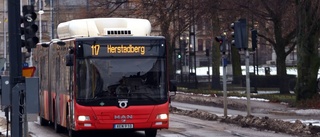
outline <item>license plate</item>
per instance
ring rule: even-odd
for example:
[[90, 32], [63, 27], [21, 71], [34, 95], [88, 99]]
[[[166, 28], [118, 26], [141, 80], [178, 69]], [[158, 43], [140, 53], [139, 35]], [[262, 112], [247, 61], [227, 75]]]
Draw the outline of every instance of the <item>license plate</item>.
[[133, 124], [115, 124], [114, 127], [114, 129], [129, 129], [133, 128]]

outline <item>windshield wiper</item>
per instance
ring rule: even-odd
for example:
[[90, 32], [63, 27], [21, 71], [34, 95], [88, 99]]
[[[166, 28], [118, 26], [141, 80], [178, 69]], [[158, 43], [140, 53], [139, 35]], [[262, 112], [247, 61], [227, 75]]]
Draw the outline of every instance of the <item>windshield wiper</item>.
[[106, 99], [115, 98], [113, 94], [108, 91], [102, 91], [98, 92], [96, 95], [95, 93], [94, 99]]
[[106, 96], [107, 95], [104, 95], [108, 93], [105, 91], [102, 91], [98, 92], [97, 95], [96, 93], [94, 98], [98, 98]]
[[159, 101], [152, 97], [148, 95], [150, 93], [142, 92], [137, 92], [133, 93], [129, 93], [131, 94], [135, 94], [142, 95], [146, 97], [150, 100], [156, 103], [159, 103]]

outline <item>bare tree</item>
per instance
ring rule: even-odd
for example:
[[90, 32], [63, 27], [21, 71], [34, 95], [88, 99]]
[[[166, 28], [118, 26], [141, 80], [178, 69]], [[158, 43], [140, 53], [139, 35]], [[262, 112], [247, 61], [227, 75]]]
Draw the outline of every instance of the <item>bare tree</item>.
[[296, 35], [295, 8], [294, 10], [295, 5], [293, 0], [283, 0], [279, 1], [275, 0], [251, 0], [249, 1], [238, 1], [237, 4], [243, 9], [248, 11], [252, 13], [253, 17], [259, 25], [258, 30], [258, 36], [261, 38], [266, 40], [273, 48], [276, 54], [276, 60], [277, 74], [279, 78], [280, 86], [280, 94], [289, 94], [289, 81], [285, 78], [287, 78], [286, 67], [286, 61], [285, 63], [286, 58], [295, 48], [296, 43], [295, 41]]
[[[146, 18], [152, 20], [153, 28], [159, 28], [159, 35], [165, 36], [167, 40], [167, 44], [169, 48], [169, 65], [173, 64], [172, 55], [173, 51], [176, 46], [176, 44], [179, 39], [181, 34], [188, 32], [191, 25], [197, 22], [197, 20], [202, 18], [204, 14], [204, 10], [203, 6], [206, 0], [194, 1], [196, 0], [139, 0], [139, 6], [136, 8], [135, 15], [139, 17]], [[174, 71], [171, 71], [171, 75], [173, 75]], [[171, 70], [173, 70], [171, 65]]]
[[113, 16], [121, 17], [125, 17], [129, 15], [130, 14], [130, 10], [128, 7], [128, 3], [130, 3], [130, 1], [128, 0], [89, 0], [88, 6], [87, 17], [115, 17]]
[[297, 19], [298, 29], [298, 33], [297, 37], [298, 45], [298, 56], [299, 60], [298, 65], [298, 78], [297, 83], [295, 88], [296, 96], [297, 101], [305, 100], [311, 98], [317, 94], [317, 79], [320, 62], [319, 55], [318, 55], [320, 31], [320, 9], [319, 11], [320, 1], [318, 0], [296, 0], [297, 9], [297, 13], [298, 21]]

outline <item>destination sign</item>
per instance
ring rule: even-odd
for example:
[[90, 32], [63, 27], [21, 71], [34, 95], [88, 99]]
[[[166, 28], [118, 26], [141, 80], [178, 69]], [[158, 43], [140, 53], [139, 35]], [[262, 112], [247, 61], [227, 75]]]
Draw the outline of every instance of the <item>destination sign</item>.
[[78, 58], [87, 57], [134, 57], [153, 56], [164, 57], [166, 52], [165, 38], [161, 36], [139, 37], [135, 37], [130, 36], [126, 37], [99, 37], [77, 38], [75, 43], [76, 45], [76, 53]]
[[125, 45], [121, 45], [117, 46], [113, 45], [107, 45], [107, 53], [116, 54], [130, 54], [134, 53], [135, 54], [139, 54], [144, 55], [145, 53], [145, 46], [141, 46]]
[[163, 56], [165, 52], [165, 48], [164, 44], [154, 45], [136, 45], [130, 44], [116, 45], [108, 44], [104, 45], [96, 44], [94, 45], [85, 44], [77, 46], [83, 46], [79, 48], [79, 50], [83, 50], [83, 55], [86, 56], [98, 57], [101, 56]]

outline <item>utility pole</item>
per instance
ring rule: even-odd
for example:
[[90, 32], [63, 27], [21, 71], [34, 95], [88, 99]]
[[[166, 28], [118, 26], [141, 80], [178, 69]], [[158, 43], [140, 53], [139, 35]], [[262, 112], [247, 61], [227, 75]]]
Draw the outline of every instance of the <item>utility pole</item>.
[[[189, 50], [189, 83], [190, 88], [196, 89], [198, 84], [196, 70], [196, 52], [195, 31], [195, 16], [194, 14], [195, 10], [193, 5], [190, 16], [191, 15], [190, 25], [189, 34], [189, 46], [188, 44]], [[194, 0], [192, 0], [192, 4], [194, 5]]]
[[247, 24], [247, 23], [246, 19], [239, 19], [239, 20], [232, 23], [231, 28], [234, 30], [233, 35], [232, 45], [234, 45], [240, 50], [238, 51], [244, 50], [245, 57], [246, 73], [246, 84], [247, 102], [247, 114], [248, 116], [251, 115], [251, 111], [250, 96], [250, 84], [249, 65], [249, 61], [250, 55], [249, 57], [248, 43]]
[[[29, 89], [29, 93], [32, 91], [37, 91], [33, 94], [28, 94], [32, 96], [26, 96], [26, 82], [25, 78], [22, 74], [22, 56], [21, 47], [25, 47], [30, 54], [31, 48], [35, 48], [37, 43], [39, 42], [36, 34], [38, 27], [34, 22], [36, 18], [33, 5], [23, 5], [23, 13], [22, 17], [20, 13], [21, 5], [20, 0], [12, 0], [8, 2], [8, 7], [10, 7], [8, 11], [9, 45], [9, 52], [10, 74], [10, 92], [10, 106], [11, 132], [11, 136], [16, 137], [27, 137], [27, 122], [26, 118], [27, 114], [27, 105], [26, 101], [28, 101], [26, 98], [30, 98], [29, 99], [29, 102], [35, 102], [34, 99], [38, 92], [38, 88], [30, 91]], [[36, 83], [32, 83], [33, 86], [37, 87]], [[23, 128], [25, 132], [23, 134]], [[30, 99], [33, 96], [34, 98]]]
[[53, 13], [54, 11], [53, 0], [50, 0], [50, 9], [51, 9], [50, 13], [51, 23], [51, 39], [54, 39], [54, 17]]
[[4, 52], [3, 58], [5, 59], [3, 68], [3, 72], [5, 73], [2, 73], [7, 75], [7, 65], [8, 61], [7, 58], [8, 60], [7, 53], [7, 34], [6, 17], [7, 17], [5, 13], [7, 12], [6, 2], [8, 1], [4, 0], [3, 1], [3, 16], [2, 14], [3, 20], [3, 47], [4, 45], [3, 50], [3, 54]]
[[224, 116], [227, 117], [227, 80], [226, 73], [227, 59], [226, 55], [227, 49], [227, 43], [228, 43], [226, 38], [226, 34], [225, 33], [219, 36], [216, 36], [215, 39], [219, 44], [219, 48], [222, 55], [221, 62], [221, 63], [223, 67], [223, 94], [224, 110]]
[[24, 80], [22, 76], [21, 46], [20, 29], [20, 17], [21, 19], [20, 10], [21, 6], [20, 5], [20, 0], [8, 0], [8, 12], [9, 44], [9, 52], [10, 74], [10, 101], [11, 107], [10, 111], [11, 111], [10, 115], [11, 121], [11, 136], [16, 137], [22, 137], [22, 122], [21, 113], [23, 113], [23, 108], [20, 107], [21, 100], [20, 95], [22, 91], [18, 90], [20, 85], [19, 84], [19, 83], [23, 83]]

